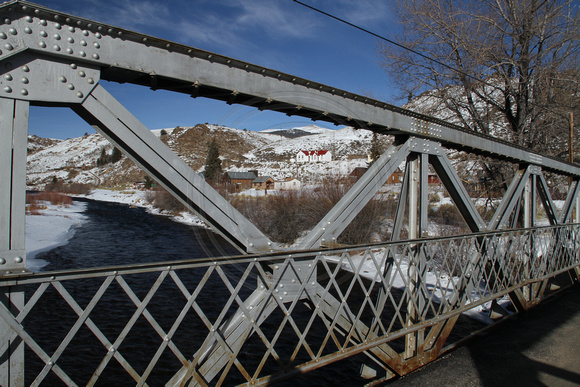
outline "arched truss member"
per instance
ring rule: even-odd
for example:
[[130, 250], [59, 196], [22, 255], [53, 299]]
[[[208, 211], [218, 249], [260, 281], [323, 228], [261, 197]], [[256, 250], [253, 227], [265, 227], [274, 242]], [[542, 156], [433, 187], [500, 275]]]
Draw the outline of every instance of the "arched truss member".
[[[101, 80], [130, 83], [243, 105], [368, 129], [378, 133], [396, 135], [396, 141], [308, 235], [298, 247], [305, 251], [331, 245], [394, 171], [404, 162], [405, 174], [394, 224], [393, 239], [398, 239], [407, 210], [410, 239], [420, 239], [427, 228], [427, 177], [429, 164], [435, 170], [473, 234], [516, 226], [520, 209], [524, 208], [524, 227], [534, 227], [536, 215], [535, 202], [538, 195], [551, 225], [568, 223], [578, 195], [580, 168], [571, 163], [534, 153], [509, 143], [474, 133], [448, 123], [326, 85], [220, 55], [47, 9], [39, 5], [17, 0], [1, 4], [0, 47], [0, 181], [10, 183], [0, 185], [0, 272], [10, 275], [27, 271], [24, 238], [26, 154], [29, 105], [68, 107], [72, 109], [244, 254], [280, 252], [284, 249], [272, 241], [243, 216], [157, 138], [101, 85]], [[295, 263], [272, 267], [266, 264], [256, 270], [267, 270], [270, 283], [256, 289], [240, 306], [239, 311], [220, 327], [222, 335], [210, 335], [190, 363], [175, 375], [175, 383], [197, 375], [211, 381], [230, 360], [226, 356], [229, 350], [237, 353], [243, 344], [243, 338], [259, 330], [260, 323], [281, 304], [272, 301], [272, 283], [294, 290], [280, 300], [282, 304], [306, 298], [313, 304], [323, 304], [324, 314], [333, 322], [331, 327], [362, 336], [372, 335], [373, 328], [358, 322], [341, 302], [318, 283], [312, 260], [302, 259]], [[480, 216], [445, 152], [448, 148], [512, 162], [520, 166], [493, 218], [487, 224]], [[368, 350], [368, 357], [379, 359], [401, 373], [417, 361], [417, 337], [409, 334], [405, 357], [397, 356], [390, 347], [383, 345]], [[573, 180], [563, 208], [559, 213], [552, 201], [543, 174], [544, 170], [570, 176]], [[409, 321], [422, 314], [429, 303], [425, 284], [410, 278], [407, 288], [426, 295], [415, 298], [409, 308]], [[543, 291], [532, 287], [509, 293], [515, 301], [524, 308]], [[417, 249], [417, 261], [412, 266], [413, 276], [425, 270], [425, 259], [421, 249]], [[21, 292], [15, 291], [10, 293], [11, 305], [20, 310], [25, 305]], [[444, 339], [455, 323], [452, 318], [433, 334]], [[20, 332], [19, 323], [4, 310], [0, 311], [5, 321], [16, 332]], [[475, 259], [469, 263], [469, 271], [482, 273], [485, 268]], [[476, 285], [467, 279], [457, 286], [467, 292]], [[386, 284], [376, 305], [382, 305], [389, 296]], [[478, 255], [497, 250], [491, 241]], [[386, 272], [393, 269], [390, 255], [383, 264]], [[494, 274], [499, 277], [506, 270], [499, 262]], [[203, 372], [194, 370], [194, 364], [208, 365]], [[458, 298], [454, 303], [466, 302]]]

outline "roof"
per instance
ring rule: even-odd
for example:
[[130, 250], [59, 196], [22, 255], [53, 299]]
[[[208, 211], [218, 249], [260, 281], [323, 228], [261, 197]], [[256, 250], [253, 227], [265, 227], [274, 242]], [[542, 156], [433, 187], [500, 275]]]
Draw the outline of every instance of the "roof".
[[270, 176], [263, 176], [259, 177], [254, 180], [253, 179], [253, 183], [262, 183], [268, 180], [268, 179], [273, 180]]
[[326, 155], [324, 154], [328, 153], [328, 150], [322, 150], [306, 151], [302, 150], [304, 151], [299, 151], [301, 152], [308, 156], [316, 155], [317, 156]]
[[244, 180], [252, 180], [256, 179], [256, 175], [252, 172], [227, 172], [227, 176], [231, 179]]

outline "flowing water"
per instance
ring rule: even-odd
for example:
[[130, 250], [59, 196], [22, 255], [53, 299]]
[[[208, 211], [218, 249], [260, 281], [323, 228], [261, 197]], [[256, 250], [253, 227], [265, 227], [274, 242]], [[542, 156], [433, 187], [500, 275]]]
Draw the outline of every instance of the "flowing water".
[[[143, 209], [120, 204], [87, 200], [87, 221], [80, 226], [67, 244], [36, 256], [49, 262], [42, 270], [58, 270], [108, 266], [177, 260], [198, 257], [235, 255], [237, 251], [222, 238], [206, 229], [177, 223], [166, 217], [149, 214]], [[26, 327], [49, 355], [54, 352], [62, 339], [53, 340], [52, 331], [67, 332], [78, 316], [71, 314], [71, 307], [52, 291], [55, 302], [39, 302], [25, 321]], [[93, 333], [83, 327], [58, 361], [58, 365], [80, 385], [86, 384], [106, 352]], [[365, 384], [358, 371], [364, 354], [274, 385], [292, 385], [298, 383], [307, 386], [323, 386], [341, 384], [356, 386]], [[111, 341], [118, 336], [136, 308], [119, 288], [119, 293], [107, 291], [107, 297], [99, 302], [94, 309], [109, 308], [116, 311], [127, 310], [126, 316], [120, 315], [99, 314], [91, 315], [92, 322], [106, 333]], [[133, 328], [123, 343], [125, 351], [136, 350], [143, 354], [142, 361], [130, 361], [139, 373], [143, 371], [159, 345], [159, 336], [147, 322]], [[183, 296], [173, 287], [167, 287], [156, 294], [157, 300], [162, 299], [161, 308], [152, 304], [147, 308], [166, 332], [183, 306]], [[67, 290], [84, 309], [103, 280], [88, 280], [63, 283]], [[221, 281], [217, 280], [214, 287], [210, 280], [203, 291], [204, 299], [198, 302], [206, 304], [204, 313], [218, 315], [222, 307], [211, 310], [212, 301], [221, 305], [230, 295]], [[108, 363], [97, 385], [117, 386], [132, 385], [136, 384], [119, 365], [115, 358]], [[173, 356], [168, 356], [172, 361], [161, 361], [147, 381], [149, 386], [163, 385], [180, 366]], [[208, 332], [199, 321], [184, 322], [179, 328], [184, 343], [191, 342], [198, 346]], [[142, 301], [158, 275], [123, 276]], [[26, 351], [26, 369], [33, 369], [35, 376], [45, 366], [31, 350]], [[64, 385], [51, 371], [42, 385]], [[264, 348], [258, 338], [254, 348], [261, 358]], [[188, 288], [193, 289], [198, 278], [188, 278]], [[187, 358], [194, 354], [186, 348], [179, 348]], [[244, 351], [255, 351], [251, 343]], [[34, 381], [28, 377], [26, 384], [30, 385]], [[50, 289], [43, 298], [52, 296]], [[244, 379], [232, 379], [236, 384]], [[325, 332], [319, 332], [321, 338]]]

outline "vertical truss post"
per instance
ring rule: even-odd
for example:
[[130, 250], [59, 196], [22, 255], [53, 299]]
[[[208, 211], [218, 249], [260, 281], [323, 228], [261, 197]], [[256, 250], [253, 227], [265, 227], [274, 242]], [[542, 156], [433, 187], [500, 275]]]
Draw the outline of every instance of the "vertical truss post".
[[[0, 271], [6, 273], [26, 271], [25, 234], [25, 203], [26, 155], [29, 107], [29, 102], [0, 98], [0, 179], [1, 183], [0, 188]], [[24, 343], [18, 338], [14, 340], [1, 341], [0, 385], [7, 386], [24, 386]], [[24, 305], [24, 294], [22, 290], [16, 287], [9, 287], [2, 290], [2, 302], [14, 315], [18, 315], [19, 311]], [[7, 333], [10, 329], [7, 323], [3, 319], [0, 323], [1, 337], [8, 337]]]
[[0, 182], [0, 202], [1, 206], [0, 217], [0, 271], [11, 272], [24, 270], [26, 257], [25, 248], [25, 201], [26, 179], [26, 155], [29, 107], [28, 102], [0, 98]]
[[[533, 173], [526, 183], [524, 191], [524, 228], [530, 228], [535, 225], [536, 217], [536, 184], [537, 176]], [[523, 251], [523, 263], [524, 275], [526, 279], [530, 278], [530, 265], [535, 252], [534, 245], [535, 243], [533, 233], [530, 233], [529, 247], [529, 251]], [[532, 285], [528, 285], [523, 288], [523, 296], [528, 302], [532, 297]]]

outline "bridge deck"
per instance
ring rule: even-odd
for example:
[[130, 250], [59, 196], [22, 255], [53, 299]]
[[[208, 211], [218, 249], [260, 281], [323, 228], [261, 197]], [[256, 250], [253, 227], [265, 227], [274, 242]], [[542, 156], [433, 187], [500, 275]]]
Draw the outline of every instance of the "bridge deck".
[[402, 378], [388, 385], [401, 386], [445, 386], [454, 385], [469, 386], [528, 385], [567, 386], [580, 385], [580, 349], [577, 345], [580, 341], [580, 286], [576, 285], [566, 290], [552, 300], [514, 318], [507, 320], [486, 334], [477, 337], [439, 360], [428, 365], [419, 371]]

